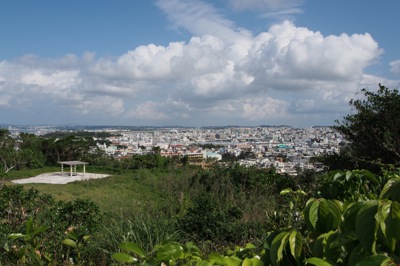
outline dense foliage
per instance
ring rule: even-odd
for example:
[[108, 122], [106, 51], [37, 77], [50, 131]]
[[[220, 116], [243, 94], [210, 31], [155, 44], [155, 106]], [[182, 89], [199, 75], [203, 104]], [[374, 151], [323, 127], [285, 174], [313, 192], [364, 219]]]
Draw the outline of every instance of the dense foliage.
[[96, 141], [91, 137], [80, 137], [72, 135], [67, 135], [61, 138], [45, 137], [36, 136], [35, 134], [22, 133], [17, 136], [12, 136], [8, 130], [4, 129], [0, 129], [0, 172], [3, 177], [6, 174], [12, 169], [19, 170], [40, 168], [46, 166], [57, 166], [59, 161], [80, 160], [86, 161], [92, 164], [96, 164], [109, 159], [96, 145]]
[[52, 196], [40, 193], [34, 189], [24, 190], [22, 186], [2, 186], [0, 189], [0, 240], [2, 244], [0, 248], [1, 260], [5, 265], [11, 265], [15, 264], [19, 261], [31, 265], [61, 261], [68, 261], [71, 255], [67, 248], [62, 245], [63, 239], [67, 238], [67, 234], [91, 235], [101, 223], [102, 218], [99, 209], [93, 202], [79, 199], [68, 202], [60, 201], [56, 202]]
[[[339, 200], [341, 193], [332, 195], [332, 199], [311, 196], [303, 191], [286, 189], [280, 193], [288, 199], [287, 208], [282, 210], [288, 218], [281, 228], [269, 232], [264, 241], [263, 248], [259, 249], [254, 244], [248, 244], [218, 253], [212, 252], [206, 255], [195, 245], [191, 242], [184, 244], [169, 242], [157, 246], [150, 252], [146, 252], [135, 242], [123, 242], [119, 244], [120, 251], [113, 254], [113, 258], [118, 261], [143, 265], [214, 265], [356, 265], [364, 266], [369, 265], [398, 265], [400, 261], [400, 177], [398, 172], [390, 171], [379, 177], [367, 171], [357, 171], [330, 173], [330, 182], [332, 186], [346, 182], [349, 186], [344, 187], [345, 195], [351, 195], [353, 187], [367, 183], [378, 188], [374, 190], [363, 189], [359, 190], [352, 196]], [[211, 210], [205, 221], [211, 216], [214, 220], [213, 226], [219, 225], [220, 217], [213, 215]], [[210, 206], [204, 201], [202, 206]]]
[[6, 173], [7, 173], [16, 166], [16, 157], [15, 144], [15, 140], [10, 136], [10, 132], [9, 131], [4, 129], [0, 129], [0, 155], [1, 165], [0, 163], [1, 177], [5, 178], [4, 177]]
[[350, 157], [356, 168], [379, 169], [380, 164], [391, 164], [399, 167], [400, 157], [400, 111], [399, 107], [400, 103], [400, 95], [398, 90], [392, 90], [380, 84], [377, 92], [370, 91], [362, 89], [365, 99], [350, 100], [350, 105], [354, 108], [355, 112], [344, 117], [334, 128], [341, 133], [350, 141], [349, 148], [346, 155]]
[[[1, 260], [7, 262], [24, 261], [29, 264], [39, 259], [35, 256], [30, 258], [17, 252], [26, 248], [27, 252], [40, 254], [41, 263], [65, 263], [66, 259], [84, 262], [90, 261], [98, 265], [108, 265], [112, 257], [106, 254], [118, 251], [118, 244], [123, 241], [133, 241], [140, 244], [146, 251], [151, 251], [159, 244], [172, 240], [181, 242], [192, 241], [205, 244], [201, 250], [223, 250], [225, 246], [240, 245], [250, 241], [258, 242], [269, 228], [266, 211], [272, 212], [274, 206], [279, 206], [282, 202], [273, 200], [280, 187], [291, 186], [292, 178], [279, 175], [272, 171], [261, 170], [254, 168], [246, 168], [235, 165], [204, 170], [188, 167], [182, 171], [173, 169], [167, 170], [161, 165], [159, 169], [148, 170], [132, 169], [126, 177], [135, 182], [140, 182], [152, 190], [161, 190], [159, 205], [142, 210], [140, 215], [135, 211], [119, 213], [117, 209], [101, 213], [99, 209], [92, 201], [79, 199], [71, 201], [55, 201], [53, 197], [40, 193], [35, 189], [23, 190], [23, 186], [12, 186], [6, 185], [1, 188], [3, 202], [1, 208], [3, 216], [2, 232], [3, 254]], [[108, 188], [103, 185], [105, 194]], [[145, 200], [141, 204], [147, 204]]]
[[[157, 265], [164, 263], [168, 265], [278, 265], [369, 265], [371, 260], [381, 263], [399, 263], [399, 230], [397, 226], [400, 222], [400, 178], [397, 170], [389, 169], [379, 176], [364, 170], [337, 172], [318, 176], [317, 187], [304, 187], [305, 191], [297, 189], [301, 183], [297, 187], [285, 189], [272, 196], [279, 201], [264, 219], [266, 223], [254, 219], [252, 224], [243, 220], [246, 209], [232, 205], [235, 197], [229, 206], [222, 199], [229, 194], [206, 193], [215, 188], [204, 186], [194, 197], [183, 199], [176, 207], [179, 211], [173, 219], [149, 213], [148, 218], [104, 215], [100, 215], [99, 209], [90, 201], [78, 199], [70, 202], [56, 201], [52, 196], [44, 195], [33, 189], [24, 190], [22, 186], [2, 186], [1, 191], [1, 261], [5, 264], [40, 265], [70, 263], [85, 265], [92, 263], [98, 265], [109, 265], [113, 259], [136, 264]], [[240, 195], [243, 182], [235, 183], [234, 179], [225, 178], [224, 183], [231, 182], [231, 189]], [[224, 170], [232, 174], [246, 173], [245, 169], [236, 167]], [[190, 189], [193, 176], [188, 181], [179, 180], [181, 187], [185, 182]], [[256, 216], [264, 209], [260, 209], [249, 212]], [[163, 185], [166, 192], [176, 188]], [[268, 175], [264, 173], [263, 183], [269, 180]], [[221, 188], [220, 192], [229, 192], [228, 188]], [[248, 186], [249, 193], [255, 190]], [[213, 175], [206, 171], [202, 175]], [[253, 172], [249, 171], [256, 176], [258, 171]], [[168, 200], [168, 206], [173, 202]]]

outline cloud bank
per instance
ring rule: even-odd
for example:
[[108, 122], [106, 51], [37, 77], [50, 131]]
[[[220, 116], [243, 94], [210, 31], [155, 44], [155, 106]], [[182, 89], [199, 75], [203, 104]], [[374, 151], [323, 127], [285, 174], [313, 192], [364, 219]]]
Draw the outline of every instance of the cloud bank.
[[[218, 13], [214, 7], [201, 1], [171, 1], [158, 1], [158, 7], [163, 10], [174, 26], [188, 31], [193, 37], [187, 41], [172, 42], [167, 45], [145, 44], [114, 58], [97, 57], [94, 53], [88, 52], [82, 55], [66, 55], [59, 58], [42, 58], [32, 55], [27, 55], [11, 61], [0, 61], [0, 110], [7, 112], [30, 112], [38, 102], [47, 103], [50, 108], [57, 107], [58, 112], [79, 116], [82, 122], [105, 121], [104, 124], [122, 123], [131, 124], [191, 125], [258, 124], [278, 123], [291, 125], [310, 124], [331, 124], [335, 118], [348, 112], [348, 102], [362, 86], [370, 83], [374, 89], [382, 78], [364, 75], [364, 69], [375, 62], [383, 52], [376, 41], [368, 34], [325, 36], [320, 32], [297, 26], [292, 22], [287, 20], [272, 26], [257, 35], [238, 27]], [[247, 6], [240, 5], [241, 1], [230, 0], [236, 9], [255, 8], [266, 1], [249, 1]], [[391, 63], [392, 72], [399, 73], [399, 60]], [[297, 8], [297, 1], [292, 1], [284, 8]], [[271, 6], [278, 1], [269, 1]]]

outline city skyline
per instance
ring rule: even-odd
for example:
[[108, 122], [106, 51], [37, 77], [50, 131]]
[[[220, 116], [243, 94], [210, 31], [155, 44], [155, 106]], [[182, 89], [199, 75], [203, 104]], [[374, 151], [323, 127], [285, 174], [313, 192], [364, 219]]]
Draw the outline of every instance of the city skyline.
[[400, 8], [400, 3], [393, 1], [380, 3], [362, 0], [326, 2], [311, 0], [248, 0], [212, 0], [106, 1], [4, 1], [0, 3], [0, 124], [41, 124], [187, 126], [227, 126], [285, 125], [299, 127], [332, 125], [336, 119], [340, 119], [351, 111], [349, 101], [363, 88], [378, 90], [378, 83], [397, 90], [400, 85], [400, 56], [396, 45], [400, 40], [400, 36], [396, 34], [400, 19], [397, 13]]

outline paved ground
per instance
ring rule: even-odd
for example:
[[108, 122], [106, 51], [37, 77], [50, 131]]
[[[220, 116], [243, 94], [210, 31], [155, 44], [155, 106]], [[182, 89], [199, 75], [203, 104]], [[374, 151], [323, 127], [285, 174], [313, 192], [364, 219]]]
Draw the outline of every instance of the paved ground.
[[92, 179], [104, 178], [110, 175], [102, 174], [85, 173], [83, 176], [83, 173], [77, 173], [76, 175], [70, 176], [69, 173], [70, 172], [61, 174], [61, 172], [54, 172], [52, 173], [47, 173], [39, 175], [38, 176], [24, 179], [14, 180], [11, 182], [19, 184], [38, 183], [60, 184], [64, 184], [76, 181], [80, 181]]

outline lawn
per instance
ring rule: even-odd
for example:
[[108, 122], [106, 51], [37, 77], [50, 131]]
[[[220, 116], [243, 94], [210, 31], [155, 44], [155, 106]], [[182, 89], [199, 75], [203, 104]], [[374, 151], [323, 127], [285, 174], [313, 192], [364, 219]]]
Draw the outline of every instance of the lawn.
[[[106, 178], [81, 181], [65, 184], [22, 184], [26, 189], [33, 188], [38, 190], [42, 193], [46, 193], [54, 196], [56, 200], [70, 201], [79, 198], [84, 199], [88, 199], [96, 203], [103, 212], [111, 212], [117, 214], [124, 213], [128, 214], [133, 213], [139, 214], [143, 212], [148, 212], [156, 209], [162, 206], [165, 201], [165, 196], [157, 188], [156, 179], [163, 177], [158, 177], [159, 174], [154, 174], [147, 170], [140, 170], [138, 171], [133, 171], [122, 174], [112, 175]], [[30, 177], [44, 173], [49, 172], [59, 171], [59, 169], [51, 168], [47, 168], [36, 171], [17, 171], [12, 175], [9, 176], [8, 180]]]

